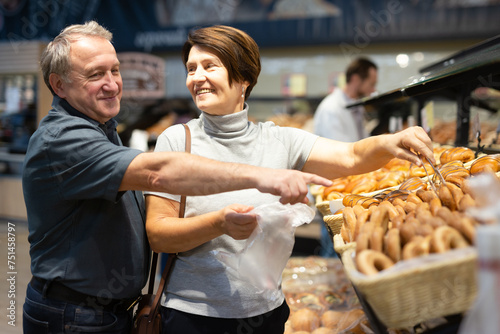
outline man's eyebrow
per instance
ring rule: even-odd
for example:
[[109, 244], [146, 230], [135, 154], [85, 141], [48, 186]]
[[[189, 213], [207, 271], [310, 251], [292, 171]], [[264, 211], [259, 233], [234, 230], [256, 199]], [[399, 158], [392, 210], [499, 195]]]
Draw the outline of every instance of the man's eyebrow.
[[[85, 74], [86, 73], [93, 72], [93, 71], [103, 69], [107, 67], [106, 65], [95, 65], [97, 66], [92, 66], [84, 69]], [[112, 67], [120, 66], [121, 63], [118, 61], [111, 66]]]

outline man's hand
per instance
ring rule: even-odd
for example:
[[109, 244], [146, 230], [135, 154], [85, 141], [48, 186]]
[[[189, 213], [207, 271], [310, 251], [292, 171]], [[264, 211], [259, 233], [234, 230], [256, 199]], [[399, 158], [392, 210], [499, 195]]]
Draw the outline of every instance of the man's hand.
[[306, 173], [294, 170], [274, 169], [264, 169], [262, 174], [259, 175], [257, 187], [259, 191], [273, 194], [281, 197], [280, 202], [283, 204], [307, 203], [308, 184], [315, 184], [325, 186], [330, 186], [332, 181], [314, 174]]

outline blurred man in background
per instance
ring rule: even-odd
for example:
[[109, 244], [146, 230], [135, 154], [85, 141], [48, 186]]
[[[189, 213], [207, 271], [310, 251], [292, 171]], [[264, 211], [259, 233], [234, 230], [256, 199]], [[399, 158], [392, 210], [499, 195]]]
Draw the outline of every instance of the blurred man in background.
[[[347, 108], [348, 105], [353, 103], [357, 100], [370, 95], [375, 92], [378, 76], [378, 68], [373, 62], [365, 58], [357, 58], [348, 65], [345, 74], [346, 84], [344, 88], [335, 88], [332, 93], [326, 96], [319, 105], [314, 116], [314, 132], [319, 136], [346, 142], [355, 142], [368, 136], [364, 125], [364, 116], [365, 110], [363, 106], [359, 106]], [[332, 256], [335, 254], [333, 248], [333, 242], [331, 237], [323, 224], [321, 228], [321, 236], [320, 243], [321, 245], [320, 256]]]

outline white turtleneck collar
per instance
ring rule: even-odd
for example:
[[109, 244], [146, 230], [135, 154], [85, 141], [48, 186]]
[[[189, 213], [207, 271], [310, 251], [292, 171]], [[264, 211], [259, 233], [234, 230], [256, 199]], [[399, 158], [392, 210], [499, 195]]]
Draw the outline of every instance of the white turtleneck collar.
[[248, 116], [248, 106], [245, 102], [244, 109], [241, 111], [236, 113], [225, 115], [211, 115], [206, 113], [202, 111], [200, 118], [202, 122], [205, 132], [212, 137], [227, 138], [237, 137], [245, 133], [249, 125]]

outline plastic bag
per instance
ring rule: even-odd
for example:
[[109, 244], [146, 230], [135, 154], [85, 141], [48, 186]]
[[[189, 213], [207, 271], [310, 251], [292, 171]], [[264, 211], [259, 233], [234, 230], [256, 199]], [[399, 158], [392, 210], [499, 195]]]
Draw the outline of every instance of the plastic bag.
[[484, 173], [473, 178], [469, 181], [469, 185], [479, 206], [478, 208], [470, 208], [467, 212], [485, 224], [477, 227], [476, 241], [476, 245], [478, 252], [478, 294], [475, 303], [467, 313], [461, 324], [459, 331], [460, 334], [476, 333], [500, 333], [500, 321], [498, 317], [500, 309], [500, 207], [497, 202], [500, 197], [500, 181], [492, 174]]
[[256, 214], [258, 225], [246, 241], [243, 250], [237, 253], [230, 253], [222, 251], [213, 251], [218, 260], [224, 263], [230, 273], [239, 279], [246, 281], [256, 288], [257, 292], [265, 295], [268, 300], [275, 300], [281, 296], [279, 289], [282, 273], [292, 252], [295, 240], [294, 234], [296, 227], [311, 222], [315, 214], [314, 210], [305, 204], [301, 203], [292, 205], [276, 202], [255, 207], [251, 212]]

